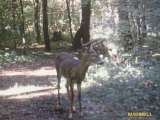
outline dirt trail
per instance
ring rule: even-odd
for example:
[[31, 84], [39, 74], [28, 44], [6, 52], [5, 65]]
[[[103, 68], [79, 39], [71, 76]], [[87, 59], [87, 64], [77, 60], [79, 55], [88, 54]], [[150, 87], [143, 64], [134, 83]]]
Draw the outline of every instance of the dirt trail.
[[53, 59], [48, 59], [47, 61], [45, 60], [40, 60], [32, 63], [14, 64], [7, 65], [2, 68], [0, 72], [0, 120], [65, 120], [67, 117], [67, 111], [66, 106], [67, 104], [66, 96], [65, 92], [62, 96], [62, 98], [64, 106], [64, 110], [62, 113], [58, 113], [54, 110], [56, 103], [56, 72], [54, 67], [54, 63]]

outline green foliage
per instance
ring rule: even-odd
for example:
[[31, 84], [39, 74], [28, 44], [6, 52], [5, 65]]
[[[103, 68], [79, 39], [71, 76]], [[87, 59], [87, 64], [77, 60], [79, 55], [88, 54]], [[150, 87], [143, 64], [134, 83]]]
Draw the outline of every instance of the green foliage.
[[[3, 48], [7, 47], [12, 48], [14, 48], [18, 46], [21, 42], [21, 26], [22, 18], [21, 13], [20, 6], [18, 1], [15, 2], [15, 5], [13, 9], [12, 2], [13, 1], [7, 0], [2, 0], [4, 1], [0, 1], [0, 37], [0, 47]], [[31, 9], [31, 4], [29, 4], [30, 2], [25, 1], [24, 4], [24, 13], [26, 17], [26, 26], [29, 26], [27, 25], [32, 24], [31, 20], [33, 19]], [[25, 29], [27, 29], [26, 27]]]
[[64, 32], [60, 35], [62, 35], [62, 40], [54, 41], [54, 39], [51, 43], [51, 47], [54, 49], [65, 48], [71, 47], [72, 41], [71, 40], [70, 33]]
[[71, 39], [70, 33], [65, 32], [63, 33], [62, 34], [62, 39], [65, 41], [72, 42]]

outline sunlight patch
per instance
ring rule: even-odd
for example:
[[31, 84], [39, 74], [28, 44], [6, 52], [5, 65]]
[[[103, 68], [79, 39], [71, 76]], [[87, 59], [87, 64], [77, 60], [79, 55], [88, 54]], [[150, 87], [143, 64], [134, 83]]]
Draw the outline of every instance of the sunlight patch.
[[7, 71], [2, 71], [0, 76], [27, 76], [25, 75], [30, 76], [43, 76], [52, 75], [56, 75], [56, 70], [52, 67], [42, 67], [39, 69], [31, 71], [29, 70], [14, 71], [9, 71], [5, 70]]
[[[0, 90], [0, 97], [10, 99], [29, 99], [35, 97], [46, 96], [46, 95], [48, 96], [53, 94], [57, 94], [57, 84], [53, 83], [55, 84], [49, 86], [45, 85], [44, 86], [28, 85], [18, 85], [18, 83], [15, 84], [15, 85], [5, 90]], [[66, 79], [65, 81], [62, 77], [61, 85], [61, 89], [60, 90], [61, 94], [66, 94], [66, 87], [65, 89]]]
[[51, 89], [49, 90], [44, 91], [46, 90], [42, 91], [44, 90], [40, 90], [40, 93], [39, 91], [31, 93], [32, 94], [25, 94], [21, 95], [13, 96], [8, 97], [8, 99], [28, 99], [42, 96], [51, 96], [53, 93]]
[[51, 86], [37, 86], [31, 85], [23, 86], [19, 86], [17, 82], [14, 86], [9, 88], [10, 89], [4, 90], [0, 90], [0, 96], [3, 97], [12, 96], [16, 95], [25, 94], [25, 93], [28, 94], [33, 92], [42, 90], [54, 88]]

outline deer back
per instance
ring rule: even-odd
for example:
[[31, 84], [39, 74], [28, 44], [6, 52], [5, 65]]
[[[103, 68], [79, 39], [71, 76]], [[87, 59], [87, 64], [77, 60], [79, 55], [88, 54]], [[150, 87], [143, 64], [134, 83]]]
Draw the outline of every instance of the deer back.
[[60, 71], [62, 75], [66, 78], [70, 78], [69, 79], [73, 78], [74, 79], [77, 75], [77, 77], [79, 76], [79, 72], [77, 71], [81, 71], [80, 68], [81, 70], [80, 64], [81, 66], [81, 61], [75, 56], [69, 53], [65, 52], [62, 53], [61, 52], [58, 56], [57, 54], [56, 61], [56, 67], [57, 71]]

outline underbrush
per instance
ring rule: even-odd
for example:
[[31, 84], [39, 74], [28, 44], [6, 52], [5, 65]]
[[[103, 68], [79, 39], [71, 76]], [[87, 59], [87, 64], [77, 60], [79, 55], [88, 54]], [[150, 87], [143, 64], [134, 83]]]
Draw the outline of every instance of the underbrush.
[[[151, 119], [156, 120], [160, 119], [160, 85], [160, 65], [159, 61], [154, 60], [154, 64], [151, 63], [153, 63], [152, 59], [148, 60], [147, 58], [146, 60], [132, 62], [135, 60], [128, 60], [128, 62], [127, 63], [123, 63], [117, 64], [111, 61], [106, 61], [104, 65], [105, 66], [94, 66], [90, 68], [89, 73], [87, 84], [91, 87], [85, 90], [88, 94], [90, 97], [92, 102], [96, 104], [101, 104], [102, 108], [100, 110], [98, 107], [97, 111], [99, 110], [101, 111], [97, 117], [99, 117], [97, 119], [101, 117], [103, 119], [108, 116], [107, 112], [106, 111], [110, 112], [111, 118], [115, 118], [117, 120], [125, 120], [129, 119], [128, 116], [128, 112], [151, 112], [152, 116]], [[92, 115], [95, 117], [97, 116]]]
[[27, 55], [19, 55], [17, 52], [13, 51], [0, 51], [0, 63], [1, 65], [6, 64], [22, 63], [25, 62], [33, 62], [31, 61], [35, 60], [36, 57], [31, 54]]

